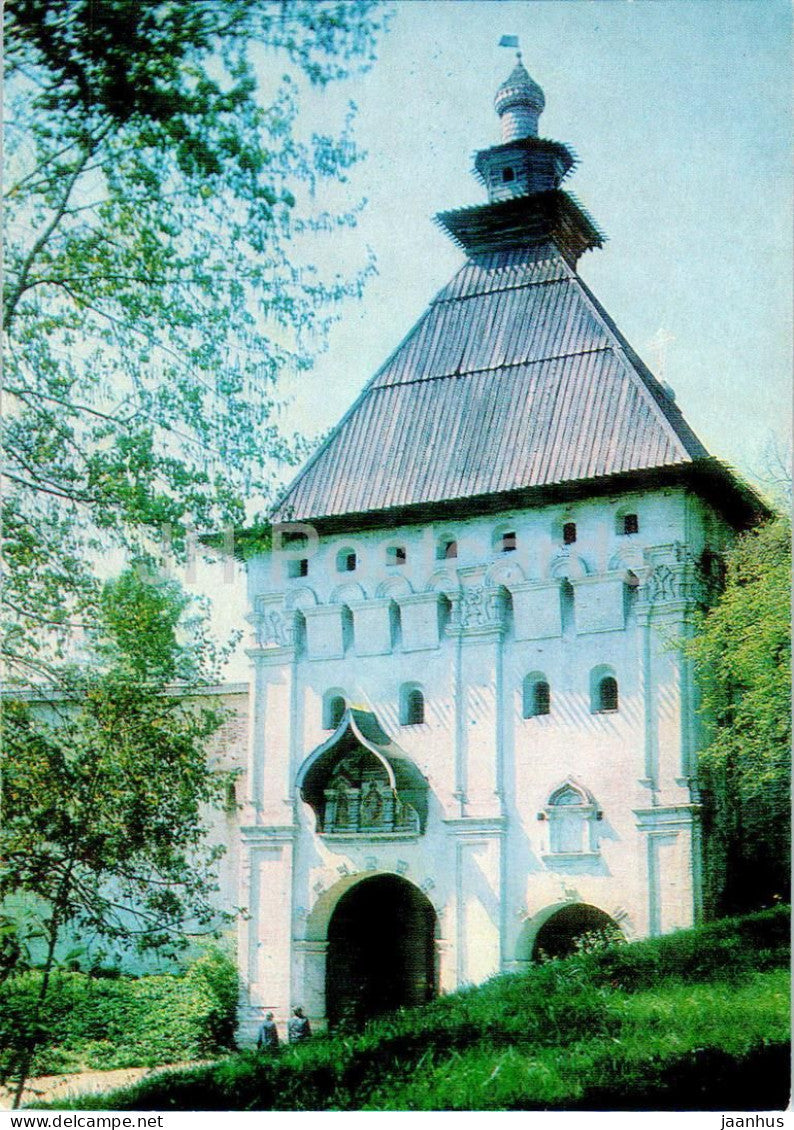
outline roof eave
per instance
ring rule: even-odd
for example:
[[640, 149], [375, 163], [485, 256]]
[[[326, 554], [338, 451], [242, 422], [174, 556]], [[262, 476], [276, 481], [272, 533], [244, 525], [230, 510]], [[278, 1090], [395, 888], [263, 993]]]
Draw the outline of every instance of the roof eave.
[[694, 490], [713, 506], [736, 529], [746, 529], [771, 516], [773, 511], [760, 494], [725, 463], [713, 457], [709, 456], [660, 467], [641, 468], [600, 477], [518, 488], [503, 492], [431, 501], [345, 514], [305, 516], [294, 519], [315, 526], [319, 534], [352, 533], [356, 530], [373, 529], [482, 516], [508, 510], [529, 509], [596, 496], [601, 497], [634, 491], [681, 486]]

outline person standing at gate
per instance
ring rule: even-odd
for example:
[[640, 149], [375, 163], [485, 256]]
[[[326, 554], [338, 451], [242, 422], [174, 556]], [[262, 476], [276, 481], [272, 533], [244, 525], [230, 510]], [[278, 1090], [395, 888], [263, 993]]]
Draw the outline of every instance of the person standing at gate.
[[257, 1041], [257, 1049], [261, 1051], [272, 1052], [276, 1051], [279, 1046], [279, 1038], [277, 1029], [272, 1012], [268, 1012], [262, 1025], [260, 1028]]
[[293, 1014], [288, 1023], [288, 1040], [290, 1044], [295, 1044], [300, 1043], [308, 1039], [311, 1035], [311, 1029], [309, 1019], [303, 1015], [303, 1009], [299, 1006], [293, 1007]]

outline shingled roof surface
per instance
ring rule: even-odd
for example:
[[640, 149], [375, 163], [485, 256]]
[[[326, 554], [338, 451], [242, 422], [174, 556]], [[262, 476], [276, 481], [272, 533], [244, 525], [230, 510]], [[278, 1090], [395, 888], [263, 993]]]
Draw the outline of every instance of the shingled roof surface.
[[466, 499], [690, 463], [708, 455], [669, 396], [640, 360], [553, 242], [539, 246], [472, 256], [432, 302], [425, 314], [372, 380], [320, 450], [292, 482], [273, 514], [277, 521], [301, 521]]

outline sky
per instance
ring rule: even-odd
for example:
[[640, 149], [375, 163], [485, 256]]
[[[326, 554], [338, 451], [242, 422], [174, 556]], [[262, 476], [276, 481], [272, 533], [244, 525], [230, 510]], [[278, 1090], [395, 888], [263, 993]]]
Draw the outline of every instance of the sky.
[[791, 220], [790, 5], [780, 0], [397, 0], [391, 30], [381, 39], [378, 61], [369, 73], [306, 99], [307, 122], [334, 123], [348, 98], [358, 105], [355, 139], [369, 154], [346, 187], [348, 202], [365, 196], [368, 203], [358, 228], [318, 253], [351, 264], [371, 246], [379, 269], [360, 302], [348, 305], [312, 375], [301, 377], [290, 418], [308, 436], [332, 426], [463, 260], [461, 254], [432, 221], [436, 211], [485, 201], [485, 193], [471, 173], [473, 153], [501, 140], [492, 97], [515, 63], [515, 51], [497, 46], [502, 34], [519, 35], [525, 65], [547, 96], [539, 134], [571, 144], [581, 163], [564, 187], [576, 195], [609, 238], [604, 248], [584, 255], [579, 271], [652, 370], [672, 385], [684, 414], [710, 451], [753, 476], [772, 435], [785, 445], [790, 423], [792, 271]]
[[[305, 97], [303, 128], [336, 129], [352, 99], [358, 107], [355, 136], [368, 155], [343, 188], [317, 203], [333, 209], [367, 198], [359, 227], [318, 245], [317, 256], [331, 270], [363, 263], [370, 247], [379, 269], [360, 301], [347, 304], [314, 371], [288, 386], [293, 399], [285, 421], [311, 437], [331, 428], [462, 262], [462, 255], [432, 221], [437, 211], [483, 202], [486, 194], [472, 174], [473, 153], [501, 141], [493, 96], [515, 63], [515, 51], [497, 46], [501, 35], [519, 35], [525, 65], [546, 94], [539, 134], [570, 144], [581, 162], [564, 187], [575, 194], [608, 237], [606, 246], [583, 255], [578, 270], [640, 355], [675, 391], [680, 408], [708, 450], [756, 481], [771, 441], [786, 449], [791, 421], [792, 268], [790, 58], [791, 14], [788, 0], [397, 0], [390, 30], [381, 40], [378, 61], [369, 72]], [[239, 566], [233, 577], [211, 581], [218, 625], [239, 624], [245, 607]], [[246, 678], [244, 658], [228, 668], [228, 678]]]

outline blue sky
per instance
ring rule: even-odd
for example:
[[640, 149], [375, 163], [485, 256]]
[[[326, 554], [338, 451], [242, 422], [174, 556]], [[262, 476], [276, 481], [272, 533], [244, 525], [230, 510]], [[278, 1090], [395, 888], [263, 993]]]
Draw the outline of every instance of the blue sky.
[[347, 185], [348, 201], [366, 195], [367, 207], [358, 229], [329, 246], [329, 263], [353, 263], [371, 246], [379, 269], [360, 303], [349, 304], [313, 374], [302, 377], [290, 418], [307, 434], [318, 434], [333, 424], [461, 262], [461, 255], [431, 220], [436, 211], [485, 199], [470, 170], [474, 151], [500, 141], [493, 94], [514, 63], [515, 52], [497, 46], [501, 34], [519, 35], [526, 67], [546, 92], [539, 133], [571, 144], [582, 163], [567, 183], [609, 237], [606, 247], [583, 256], [579, 271], [651, 368], [672, 385], [686, 417], [709, 449], [752, 475], [771, 436], [786, 443], [790, 422], [792, 272], [791, 224], [790, 5], [776, 0], [397, 0], [391, 29], [381, 42], [378, 62], [368, 74], [306, 98], [307, 121], [326, 125], [338, 119], [348, 98], [358, 105], [356, 138], [369, 154]]

